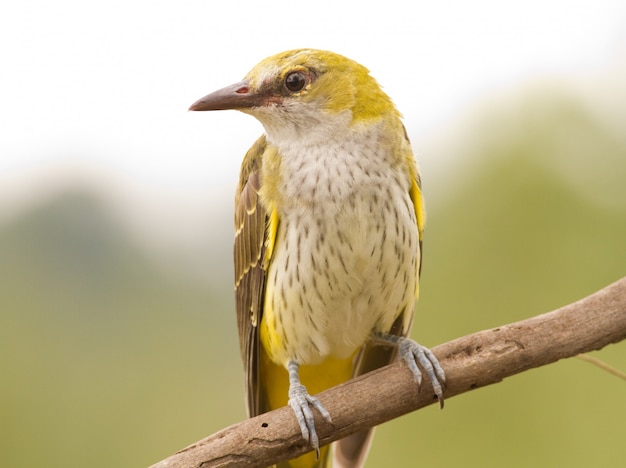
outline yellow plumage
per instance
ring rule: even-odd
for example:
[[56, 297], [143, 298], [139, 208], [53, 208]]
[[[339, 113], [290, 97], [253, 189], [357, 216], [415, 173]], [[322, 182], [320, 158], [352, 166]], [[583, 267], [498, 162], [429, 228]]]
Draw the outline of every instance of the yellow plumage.
[[[409, 351], [402, 355], [419, 377], [416, 361], [426, 370], [441, 400], [442, 371], [429, 351], [406, 338], [411, 326], [418, 288], [424, 215], [419, 173], [398, 110], [363, 66], [332, 52], [303, 49], [282, 53], [263, 60], [241, 82], [202, 98], [192, 106], [193, 110], [237, 109], [255, 116], [263, 125], [267, 134], [258, 139], [243, 160], [236, 200], [235, 229], [235, 267], [238, 325], [246, 372], [248, 411], [253, 416], [290, 403], [304, 435], [317, 451], [317, 436], [308, 410], [320, 411], [327, 418], [331, 418], [312, 395], [391, 361], [396, 350], [388, 345], [403, 342]], [[366, 453], [371, 432], [342, 439], [334, 457], [345, 466], [360, 466]], [[323, 446], [318, 460], [313, 452], [290, 462], [290, 466], [312, 466], [330, 461], [328, 449]]]

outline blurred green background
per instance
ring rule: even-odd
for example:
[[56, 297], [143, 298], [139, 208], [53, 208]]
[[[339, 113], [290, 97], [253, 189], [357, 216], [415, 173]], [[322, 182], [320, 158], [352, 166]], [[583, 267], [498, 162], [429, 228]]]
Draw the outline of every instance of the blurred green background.
[[[0, 227], [0, 465], [8, 467], [49, 466], [124, 467], [149, 465], [191, 443], [245, 417], [241, 366], [237, 341], [231, 278], [232, 215], [229, 209], [207, 210], [206, 230], [192, 262], [187, 254], [149, 248], [101, 193], [82, 184], [69, 184], [55, 195], [5, 219]], [[532, 84], [491, 98], [466, 113], [429, 142], [414, 141], [423, 171], [428, 214], [421, 295], [413, 336], [429, 347], [472, 332], [546, 312], [585, 296], [626, 275], [626, 119], [554, 84]], [[447, 401], [444, 412], [431, 407], [379, 427], [367, 466], [399, 466], [618, 467], [626, 463], [623, 445], [626, 428], [626, 383], [580, 360], [568, 359]], [[626, 371], [626, 342], [593, 354], [614, 366]], [[447, 158], [443, 166], [432, 163], [439, 158]]]

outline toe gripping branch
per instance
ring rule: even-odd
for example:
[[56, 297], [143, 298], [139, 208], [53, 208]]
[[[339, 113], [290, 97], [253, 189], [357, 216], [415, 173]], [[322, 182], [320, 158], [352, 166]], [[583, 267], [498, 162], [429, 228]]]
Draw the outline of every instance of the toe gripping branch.
[[317, 457], [319, 458], [319, 439], [315, 428], [312, 407], [316, 409], [326, 421], [332, 422], [330, 414], [323, 406], [316, 397], [310, 396], [305, 386], [301, 384], [299, 376], [299, 364], [293, 361], [289, 361], [287, 368], [289, 375], [289, 399], [288, 403], [294, 412], [304, 439], [308, 441], [313, 449], [315, 449]]
[[[422, 382], [422, 370], [432, 383], [434, 392], [439, 401], [441, 409], [443, 408], [444, 400], [443, 393], [445, 389], [445, 373], [434, 354], [427, 348], [408, 338], [389, 334], [375, 334], [374, 341], [397, 346], [399, 357], [405, 361], [412, 372], [419, 389]], [[326, 421], [332, 422], [330, 414], [316, 397], [311, 396], [299, 379], [299, 364], [294, 361], [290, 361], [287, 366], [289, 381], [288, 403], [294, 412], [303, 437], [308, 441], [319, 458], [319, 439], [314, 425], [313, 407], [317, 410]]]
[[378, 342], [397, 345], [399, 357], [405, 361], [412, 372], [419, 389], [422, 382], [422, 369], [431, 382], [434, 392], [442, 409], [444, 405], [444, 399], [443, 394], [446, 382], [445, 373], [434, 354], [427, 348], [409, 338], [388, 334], [376, 334], [373, 339]]

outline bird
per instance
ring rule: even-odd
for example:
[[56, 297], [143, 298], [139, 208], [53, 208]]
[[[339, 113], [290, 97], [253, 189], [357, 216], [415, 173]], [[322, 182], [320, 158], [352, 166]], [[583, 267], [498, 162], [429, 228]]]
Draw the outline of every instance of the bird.
[[313, 417], [315, 411], [331, 423], [332, 416], [314, 395], [326, 389], [391, 362], [397, 356], [408, 364], [419, 387], [425, 372], [442, 407], [446, 376], [433, 352], [409, 338], [419, 290], [425, 215], [420, 175], [400, 112], [366, 67], [340, 54], [323, 50], [302, 48], [282, 52], [260, 61], [241, 81], [207, 95], [191, 105], [191, 111], [237, 110], [255, 117], [265, 129], [243, 158], [235, 201], [234, 269], [237, 322], [245, 375], [248, 416], [255, 416], [289, 404], [310, 451], [280, 466], [363, 466], [374, 430], [354, 434], [338, 441], [331, 452], [328, 446], [321, 447]]

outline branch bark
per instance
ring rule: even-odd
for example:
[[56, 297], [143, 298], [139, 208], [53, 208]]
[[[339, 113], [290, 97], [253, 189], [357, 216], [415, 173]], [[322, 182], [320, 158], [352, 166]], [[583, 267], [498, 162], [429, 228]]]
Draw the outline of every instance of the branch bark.
[[[447, 378], [446, 399], [465, 392], [499, 382], [512, 375], [582, 353], [600, 349], [609, 344], [626, 339], [626, 276], [620, 280], [583, 299], [543, 315], [462, 337], [436, 347], [432, 349], [445, 370]], [[323, 392], [317, 396], [333, 418], [332, 424], [325, 421], [316, 413], [315, 423], [322, 446], [355, 432], [377, 425], [436, 402], [430, 383], [426, 379], [419, 394], [411, 373], [404, 363], [397, 362]], [[262, 467], [293, 458], [310, 450], [303, 438], [290, 408], [284, 407], [230, 426], [187, 447], [154, 465], [150, 468], [247, 466]]]

